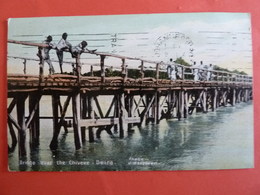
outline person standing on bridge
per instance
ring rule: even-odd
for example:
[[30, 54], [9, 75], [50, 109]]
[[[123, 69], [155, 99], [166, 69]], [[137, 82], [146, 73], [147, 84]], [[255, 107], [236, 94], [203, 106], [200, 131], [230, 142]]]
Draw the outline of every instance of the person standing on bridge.
[[55, 73], [54, 68], [50, 59], [49, 52], [52, 49], [56, 48], [55, 44], [53, 43], [52, 42], [52, 36], [49, 35], [46, 39], [46, 40], [42, 42], [47, 45], [49, 46], [44, 48], [43, 49], [43, 53], [41, 53], [42, 49], [40, 48], [39, 48], [37, 56], [41, 58], [39, 59], [42, 60], [42, 59], [48, 63], [49, 67], [49, 73], [50, 75]]
[[213, 72], [212, 73], [213, 69], [213, 65], [211, 64], [206, 68], [208, 69], [207, 72], [207, 81], [211, 81], [212, 80]]
[[89, 50], [85, 47], [89, 44], [85, 41], [82, 41], [81, 43], [77, 45], [72, 47], [71, 50], [71, 54], [73, 58], [74, 58], [78, 57], [76, 56], [82, 54], [84, 52], [94, 53], [96, 50], [97, 49], [93, 50]]
[[199, 69], [198, 64], [197, 66], [195, 60], [194, 63], [192, 67], [193, 69], [192, 70], [194, 77], [194, 81], [199, 81], [199, 77], [200, 79], [199, 75], [199, 71], [198, 67]]
[[200, 61], [199, 70], [199, 80], [204, 81], [206, 78], [206, 74], [205, 76], [206, 71], [204, 70], [206, 66], [207, 68], [207, 66], [203, 64], [203, 61], [202, 61]]
[[62, 38], [58, 43], [56, 47], [57, 51], [56, 51], [59, 62], [60, 67], [61, 71], [62, 74], [63, 72], [62, 66], [63, 64], [63, 51], [67, 49], [70, 51], [71, 51], [71, 49], [72, 45], [67, 41], [67, 38], [68, 34], [67, 33], [63, 33], [62, 36]]
[[167, 69], [168, 78], [171, 80], [176, 80], [176, 66], [172, 59], [171, 57], [170, 62], [168, 62]]

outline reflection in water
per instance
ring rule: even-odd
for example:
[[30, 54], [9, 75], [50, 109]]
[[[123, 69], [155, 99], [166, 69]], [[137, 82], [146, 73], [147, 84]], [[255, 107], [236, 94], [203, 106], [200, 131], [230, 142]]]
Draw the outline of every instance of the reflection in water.
[[62, 134], [59, 139], [59, 147], [57, 151], [50, 151], [49, 146], [52, 134], [52, 126], [51, 121], [41, 123], [41, 146], [30, 153], [28, 158], [18, 160], [17, 147], [14, 153], [9, 154], [9, 166], [10, 170], [32, 171], [75, 171], [98, 170], [179, 170], [202, 169], [218, 169], [241, 168], [248, 168], [253, 167], [253, 108], [252, 103], [242, 103], [233, 107], [221, 108], [215, 112], [204, 113], [195, 114], [186, 119], [179, 121], [173, 119], [168, 121], [164, 120], [157, 125], [150, 124], [142, 128], [134, 127], [134, 131], [130, 133], [123, 139], [119, 139], [116, 133], [114, 139], [103, 130], [101, 134], [101, 139], [97, 139], [94, 143], [85, 142], [81, 150], [75, 151], [74, 146], [72, 129], [69, 129], [68, 134]]

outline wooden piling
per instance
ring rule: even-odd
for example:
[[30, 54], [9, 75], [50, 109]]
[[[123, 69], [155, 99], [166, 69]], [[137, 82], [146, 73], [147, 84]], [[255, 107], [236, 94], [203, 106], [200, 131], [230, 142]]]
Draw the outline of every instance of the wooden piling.
[[25, 101], [27, 97], [25, 94], [21, 94], [23, 95], [19, 95], [19, 97], [17, 99], [17, 122], [19, 126], [18, 133], [19, 152], [19, 157], [23, 157], [26, 156], [26, 144], [25, 146], [26, 140], [26, 133], [25, 116]]
[[218, 95], [218, 91], [216, 88], [213, 90], [212, 97], [212, 111], [215, 111], [217, 107], [217, 99]]
[[10, 120], [8, 120], [8, 125], [11, 138], [12, 142], [10, 149], [9, 147], [9, 152], [13, 152], [17, 144], [17, 139], [16, 134], [14, 130], [13, 126]]
[[[119, 118], [119, 96], [120, 95], [116, 94], [114, 96], [114, 116], [115, 118]], [[118, 133], [118, 126], [120, 125], [116, 124], [114, 126], [114, 133]]]
[[39, 145], [40, 129], [39, 109], [39, 103], [40, 99], [39, 95], [33, 94], [32, 93], [29, 97], [29, 111], [30, 115], [33, 115], [31, 121], [32, 122], [28, 121], [26, 122], [31, 124], [29, 126], [30, 132], [30, 144], [31, 148], [37, 147]]
[[231, 104], [233, 106], [235, 106], [236, 102], [236, 90], [234, 87], [232, 90], [232, 95], [231, 93], [232, 97]]
[[[87, 98], [85, 94], [82, 94], [81, 101], [81, 107], [80, 105], [81, 109], [81, 117], [82, 119], [86, 119], [87, 117]], [[83, 126], [81, 128], [81, 134], [82, 142], [83, 144], [86, 140], [86, 128], [87, 127]]]
[[59, 110], [60, 96], [57, 94], [53, 94], [52, 97], [52, 104], [53, 120], [53, 137], [51, 141], [50, 146], [49, 146], [51, 150], [56, 150], [58, 146], [58, 137], [60, 132], [59, 121]]
[[189, 105], [189, 96], [188, 91], [184, 91], [184, 118], [187, 118], [188, 117]]
[[160, 92], [156, 91], [155, 95], [154, 106], [155, 110], [154, 108], [154, 116], [155, 120], [154, 118], [156, 124], [159, 124], [160, 120]]
[[[89, 95], [87, 100], [88, 102], [87, 113], [88, 111], [88, 118], [93, 119], [94, 119], [93, 103], [93, 99], [94, 99], [92, 95]], [[89, 142], [92, 143], [90, 142], [94, 142], [94, 136], [93, 127], [91, 126], [89, 126], [88, 129]]]
[[119, 110], [120, 108], [119, 113], [119, 136], [120, 138], [124, 138], [124, 132], [126, 131], [125, 126], [126, 125], [125, 122], [126, 124], [125, 116], [126, 118], [125, 113], [125, 97], [124, 93], [121, 93], [119, 97]]
[[203, 113], [206, 113], [207, 111], [207, 91], [205, 88], [202, 93], [203, 93], [202, 97], [202, 101], [201, 106], [202, 104], [202, 109]]
[[72, 97], [72, 102], [73, 120], [74, 138], [75, 146], [76, 150], [80, 149], [82, 145], [81, 130], [80, 122], [81, 118], [80, 109], [80, 94], [79, 92], [75, 92], [75, 93]]

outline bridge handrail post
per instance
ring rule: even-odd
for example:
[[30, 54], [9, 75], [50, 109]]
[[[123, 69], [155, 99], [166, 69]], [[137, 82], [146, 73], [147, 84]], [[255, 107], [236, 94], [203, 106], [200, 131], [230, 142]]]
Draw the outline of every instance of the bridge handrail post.
[[140, 73], [141, 75], [141, 80], [143, 80], [144, 76], [144, 61], [142, 59], [141, 61]]
[[100, 60], [101, 74], [101, 82], [104, 83], [105, 81], [105, 72], [104, 61], [106, 56], [104, 55], [100, 55]]
[[184, 71], [185, 70], [184, 66], [181, 66], [181, 70], [182, 72], [181, 77], [182, 75], [182, 80], [185, 80], [185, 76]]
[[92, 66], [91, 64], [90, 69], [91, 76], [94, 76], [93, 68], [93, 64]]
[[160, 63], [157, 63], [156, 66], [156, 83], [158, 83], [159, 75], [159, 73]]
[[122, 58], [122, 62], [121, 71], [123, 79], [123, 82], [125, 82], [127, 78], [127, 70], [125, 62], [125, 58]]
[[81, 67], [80, 58], [80, 54], [77, 54], [76, 59], [76, 67], [77, 81], [79, 85], [81, 81]]
[[24, 60], [23, 62], [24, 66], [24, 71], [23, 69], [24, 74], [26, 74], [27, 68], [27, 61], [24, 57], [23, 61]]
[[39, 82], [41, 83], [44, 79], [44, 53], [43, 48], [39, 47], [38, 49], [38, 53], [37, 55], [39, 58], [40, 63], [39, 64]]

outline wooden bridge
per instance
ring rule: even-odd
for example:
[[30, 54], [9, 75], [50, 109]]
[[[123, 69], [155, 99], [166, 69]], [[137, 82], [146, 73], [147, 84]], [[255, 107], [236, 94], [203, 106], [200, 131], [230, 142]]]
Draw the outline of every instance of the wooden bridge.
[[[40, 119], [44, 119], [48, 118], [53, 120], [53, 136], [50, 145], [50, 150], [56, 150], [58, 146], [58, 137], [62, 128], [67, 132], [69, 127], [73, 127], [74, 135], [75, 148], [80, 149], [83, 143], [87, 140], [92, 143], [96, 138], [100, 138], [101, 131], [103, 130], [110, 134], [118, 133], [120, 138], [124, 138], [126, 132], [136, 125], [140, 126], [151, 122], [157, 124], [163, 119], [175, 118], [179, 120], [186, 118], [195, 112], [204, 112], [213, 111], [221, 106], [234, 105], [242, 101], [245, 102], [252, 99], [252, 77], [221, 71], [210, 71], [212, 75], [210, 81], [194, 81], [192, 75], [192, 70], [197, 69], [180, 65], [176, 65], [181, 69], [181, 79], [177, 80], [171, 80], [162, 78], [162, 74], [166, 74], [165, 68], [168, 64], [161, 62], [157, 62], [105, 53], [97, 52], [92, 55], [100, 56], [100, 76], [95, 76], [92, 66], [89, 76], [83, 76], [81, 69], [82, 65], [79, 54], [75, 59], [72, 70], [73, 74], [57, 74], [45, 76], [43, 72], [44, 60], [39, 61], [39, 75], [34, 76], [25, 74], [8, 74], [8, 96], [10, 104], [8, 106], [8, 126], [12, 141], [9, 151], [12, 152], [18, 143], [20, 156], [26, 156], [26, 135], [29, 131], [30, 141], [30, 147], [35, 149], [40, 143]], [[111, 77], [106, 76], [105, 59], [109, 57], [121, 59], [120, 75]], [[52, 104], [43, 106], [49, 106], [52, 111], [52, 115], [47, 117], [40, 116], [40, 103], [42, 96], [51, 96], [52, 100]], [[129, 70], [125, 61], [134, 61], [140, 62], [138, 69], [138, 77], [132, 78], [128, 75]], [[48, 45], [8, 40], [9, 43], [13, 43], [41, 47], [46, 47]], [[147, 68], [146, 64], [153, 65], [149, 69], [153, 71], [155, 77], [147, 77], [146, 72]], [[106, 110], [102, 105], [101, 96], [109, 105]], [[72, 111], [72, 116], [67, 116], [69, 104], [71, 104]], [[26, 60], [38, 60], [21, 58], [23, 60], [26, 71]], [[28, 104], [28, 114], [26, 114], [26, 107]], [[209, 71], [203, 68], [201, 71]], [[66, 99], [61, 102], [61, 98]]]

